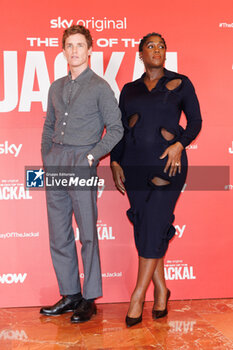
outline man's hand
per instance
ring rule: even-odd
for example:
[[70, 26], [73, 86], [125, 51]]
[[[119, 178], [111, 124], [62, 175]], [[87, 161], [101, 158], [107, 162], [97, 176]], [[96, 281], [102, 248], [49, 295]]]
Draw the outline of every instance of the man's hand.
[[123, 183], [125, 182], [125, 178], [123, 170], [121, 166], [115, 161], [114, 160], [111, 164], [111, 168], [113, 176], [114, 181], [117, 188], [122, 194], [125, 194], [125, 188]]
[[91, 167], [94, 161], [94, 158], [92, 154], [88, 154], [87, 157], [88, 162], [90, 167]]
[[91, 167], [94, 161], [95, 160], [90, 160], [88, 159], [89, 166]]

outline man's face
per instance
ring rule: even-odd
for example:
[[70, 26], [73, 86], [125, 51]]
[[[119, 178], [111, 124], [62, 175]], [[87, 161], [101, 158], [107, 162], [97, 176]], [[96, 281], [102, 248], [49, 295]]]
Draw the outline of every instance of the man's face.
[[85, 36], [81, 34], [73, 34], [68, 37], [65, 42], [65, 47], [63, 50], [64, 55], [70, 67], [70, 69], [80, 67], [78, 68], [83, 68], [85, 69], [88, 65], [88, 58], [90, 55], [92, 51], [92, 47], [88, 48], [87, 42]]

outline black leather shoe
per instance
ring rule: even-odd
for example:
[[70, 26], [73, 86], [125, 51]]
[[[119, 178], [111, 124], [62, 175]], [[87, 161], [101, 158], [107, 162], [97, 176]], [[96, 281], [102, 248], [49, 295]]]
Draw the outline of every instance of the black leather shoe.
[[71, 318], [71, 322], [74, 323], [79, 323], [87, 321], [91, 319], [92, 315], [97, 313], [97, 309], [94, 301], [92, 302], [87, 300], [83, 298], [81, 302], [79, 304], [77, 308]]
[[65, 297], [63, 296], [61, 300], [60, 300], [55, 304], [54, 305], [41, 308], [40, 313], [47, 316], [54, 316], [63, 314], [69, 312], [73, 312], [77, 307], [81, 300], [75, 301], [71, 300], [69, 297]]
[[153, 308], [152, 313], [152, 317], [155, 319], [161, 318], [166, 316], [168, 313], [167, 307], [168, 301], [170, 297], [171, 293], [169, 289], [168, 288], [167, 293], [166, 306], [164, 310], [154, 310]]
[[136, 318], [132, 318], [127, 315], [125, 320], [127, 327], [131, 327], [141, 322], [142, 322], [142, 313], [140, 316]]

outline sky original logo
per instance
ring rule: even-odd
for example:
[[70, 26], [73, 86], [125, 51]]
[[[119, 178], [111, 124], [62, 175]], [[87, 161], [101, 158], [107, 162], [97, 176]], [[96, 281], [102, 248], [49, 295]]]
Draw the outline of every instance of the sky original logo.
[[105, 16], [103, 19], [97, 19], [94, 17], [92, 17], [88, 19], [77, 19], [79, 20], [70, 19], [72, 20], [64, 19], [59, 16], [58, 18], [52, 19], [50, 21], [50, 27], [53, 28], [67, 28], [74, 24], [86, 26], [84, 27], [88, 28], [93, 29], [99, 32], [104, 31], [102, 30], [115, 29], [120, 30], [127, 29], [127, 19], [125, 16], [124, 18], [115, 20], [106, 18]]
[[26, 187], [29, 188], [40, 188], [44, 187], [44, 176], [45, 172], [41, 169], [37, 170], [27, 170], [26, 173]]
[[19, 146], [14, 145], [16, 144], [11, 144], [9, 145], [8, 141], [3, 142], [5, 143], [0, 144], [0, 154], [7, 154], [5, 155], [9, 154], [15, 156], [13, 157], [18, 157], [20, 151], [22, 147], [22, 144], [19, 144]]

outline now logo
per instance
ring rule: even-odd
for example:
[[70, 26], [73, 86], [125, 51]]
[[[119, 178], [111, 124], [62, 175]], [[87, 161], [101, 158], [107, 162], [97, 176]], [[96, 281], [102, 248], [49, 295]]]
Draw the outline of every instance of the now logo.
[[6, 274], [0, 275], [0, 283], [5, 284], [3, 283], [9, 284], [16, 283], [24, 283], [25, 280], [27, 276], [27, 273], [21, 274], [22, 273], [16, 274], [16, 273], [14, 274]]

